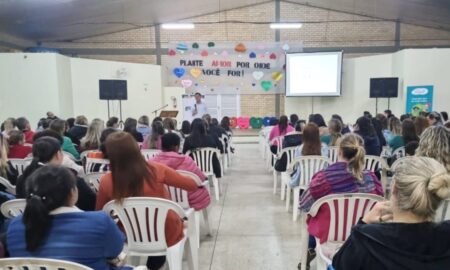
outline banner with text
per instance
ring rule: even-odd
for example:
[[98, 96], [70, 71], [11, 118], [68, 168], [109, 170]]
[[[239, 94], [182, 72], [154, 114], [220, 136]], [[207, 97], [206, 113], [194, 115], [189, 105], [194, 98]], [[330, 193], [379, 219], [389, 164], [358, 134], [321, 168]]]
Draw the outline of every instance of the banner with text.
[[169, 44], [167, 68], [168, 74], [168, 85], [173, 86], [180, 86], [186, 89], [187, 93], [201, 92], [203, 94], [276, 94], [285, 92], [285, 52], [300, 52], [302, 48], [301, 44], [288, 44], [276, 42], [267, 43], [247, 42], [226, 42], [218, 44], [211, 42], [205, 43], [187, 42]]
[[406, 112], [414, 116], [418, 116], [420, 112], [424, 111], [427, 112], [431, 112], [433, 108], [433, 86], [407, 86], [407, 91]]

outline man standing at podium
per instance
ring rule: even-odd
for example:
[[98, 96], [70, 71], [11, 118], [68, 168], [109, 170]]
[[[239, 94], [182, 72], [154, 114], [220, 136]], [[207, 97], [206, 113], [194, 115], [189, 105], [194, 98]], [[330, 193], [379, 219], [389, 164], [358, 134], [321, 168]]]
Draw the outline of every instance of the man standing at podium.
[[193, 108], [192, 115], [194, 119], [197, 118], [202, 118], [203, 116], [204, 115], [208, 113], [207, 106], [205, 102], [203, 102], [201, 98], [202, 98], [201, 94], [198, 92], [196, 92], [194, 98], [195, 96], [195, 102]]

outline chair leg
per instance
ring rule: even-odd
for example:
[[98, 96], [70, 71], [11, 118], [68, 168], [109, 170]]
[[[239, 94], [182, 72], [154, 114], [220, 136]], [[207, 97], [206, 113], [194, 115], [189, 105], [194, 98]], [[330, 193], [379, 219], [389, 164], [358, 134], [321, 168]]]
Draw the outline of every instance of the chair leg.
[[281, 184], [281, 191], [280, 198], [282, 201], [285, 200], [286, 195], [286, 191], [287, 183], [286, 176], [284, 177], [282, 177]]
[[187, 244], [186, 252], [188, 264], [190, 270], [198, 270], [199, 265], [198, 252], [197, 242], [196, 244], [195, 240], [189, 237], [187, 240], [188, 243]]
[[294, 195], [293, 193], [294, 198], [293, 203], [293, 221], [297, 221], [298, 217], [298, 208], [299, 204], [300, 190], [299, 188], [294, 188], [293, 191]]
[[206, 208], [202, 210], [202, 213], [205, 226], [207, 233], [208, 236], [212, 236], [212, 231], [210, 225], [209, 213], [207, 212], [209, 212], [208, 208]]
[[306, 266], [307, 256], [308, 246], [309, 234], [307, 230], [306, 218], [306, 214], [303, 212], [302, 211], [300, 215], [301, 229], [301, 244], [300, 248], [301, 252], [301, 259], [300, 261], [302, 262], [301, 266], [301, 270], [306, 270]]
[[194, 212], [195, 226], [195, 235], [197, 239], [196, 240], [199, 249], [200, 245], [200, 217], [201, 213], [200, 211], [196, 211]]
[[212, 180], [215, 192], [216, 201], [219, 201], [219, 182], [216, 176], [215, 175], [211, 178], [213, 178]]
[[277, 172], [275, 169], [273, 172], [273, 194], [276, 194], [277, 186], [277, 182], [278, 178], [277, 176]]
[[[169, 269], [174, 270], [182, 270], [182, 263], [184, 250], [184, 246], [187, 240], [186, 241], [187, 235], [186, 238], [182, 240], [173, 246], [167, 248], [166, 259], [167, 262], [169, 266]], [[188, 245], [188, 249], [190, 248]]]
[[290, 208], [291, 200], [291, 192], [292, 190], [290, 186], [288, 184], [286, 187], [286, 202], [285, 207], [287, 212], [289, 212]]

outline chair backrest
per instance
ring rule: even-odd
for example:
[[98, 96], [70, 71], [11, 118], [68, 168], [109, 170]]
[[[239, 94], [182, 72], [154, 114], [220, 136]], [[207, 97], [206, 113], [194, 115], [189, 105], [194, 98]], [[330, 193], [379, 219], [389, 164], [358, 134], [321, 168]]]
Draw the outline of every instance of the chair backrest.
[[405, 147], [403, 146], [398, 148], [392, 152], [392, 156], [397, 159], [400, 158], [405, 157], [406, 155]]
[[74, 155], [70, 153], [65, 151], [62, 151], [64, 156], [66, 156], [73, 161], [77, 162], [78, 160], [73, 156]]
[[86, 181], [96, 193], [97, 193], [99, 189], [100, 181], [101, 177], [107, 173], [105, 172], [94, 172], [90, 173], [87, 173], [84, 178], [85, 178]]
[[359, 219], [371, 209], [376, 203], [384, 200], [384, 198], [376, 195], [363, 193], [347, 193], [343, 194], [335, 194], [326, 196], [319, 199], [313, 204], [308, 214], [315, 218], [319, 210], [323, 205], [327, 204], [330, 210], [330, 215], [328, 237], [326, 242], [337, 243], [342, 243], [347, 239], [351, 232], [352, 227], [357, 223]]
[[[174, 203], [175, 202], [180, 205], [183, 209], [187, 209], [191, 208], [189, 204], [188, 197], [188, 192], [185, 190], [177, 187], [171, 186], [167, 186], [166, 184], [166, 187], [170, 193], [171, 199]], [[202, 184], [202, 182], [199, 177], [195, 174], [194, 173], [182, 170], [177, 170], [178, 173], [182, 175], [190, 177], [196, 182], [197, 186], [203, 185]]]
[[[109, 169], [109, 163], [110, 163], [108, 159], [91, 158], [87, 158], [86, 161], [85, 172], [88, 173], [99, 171], [108, 171]], [[94, 168], [97, 164], [98, 165], [100, 166], [99, 170], [94, 170]]]
[[299, 162], [300, 174], [300, 179], [299, 184], [300, 188], [306, 188], [308, 187], [312, 177], [318, 172], [324, 169], [330, 165], [331, 161], [326, 157], [313, 155], [314, 156], [304, 156], [295, 158], [295, 163]]
[[220, 155], [220, 151], [218, 149], [209, 147], [206, 147], [202, 148], [198, 148], [194, 150], [190, 151], [189, 151], [185, 154], [191, 156], [197, 165], [203, 172], [206, 176], [212, 175], [214, 174], [213, 167], [213, 158], [215, 154], [218, 159]]
[[9, 160], [12, 165], [18, 172], [19, 177], [21, 175], [22, 175], [27, 166], [28, 166], [31, 164], [32, 160], [32, 158], [26, 158], [24, 159], [9, 159]]
[[435, 222], [441, 222], [446, 220], [450, 220], [450, 199], [445, 199], [440, 206], [436, 211], [435, 218]]
[[224, 153], [228, 150], [226, 150], [228, 138], [225, 134], [222, 134], [220, 138], [219, 136], [219, 141], [220, 141], [222, 145], [222, 149], [221, 149], [223, 152]]
[[86, 159], [88, 154], [92, 152], [97, 152], [97, 150], [86, 150], [80, 153], [80, 160], [83, 162], [85, 162], [85, 158]]
[[364, 169], [367, 170], [374, 172], [378, 170], [379, 169], [386, 168], [387, 166], [382, 158], [378, 156], [366, 155], [365, 158], [365, 162]]
[[337, 146], [331, 146], [327, 149], [329, 149], [328, 156], [331, 162], [333, 163], [337, 162], [338, 158], [338, 153], [339, 147]]
[[25, 269], [30, 270], [93, 270], [93, 269], [83, 265], [77, 263], [66, 261], [53, 259], [35, 258], [8, 258], [4, 259], [0, 259], [0, 269], [17, 270], [21, 270]]
[[8, 180], [2, 177], [0, 177], [0, 185], [4, 186], [5, 187], [5, 191], [8, 193], [13, 194], [11, 195], [16, 195], [16, 186], [12, 185]]
[[277, 147], [277, 153], [278, 153], [282, 150], [284, 138], [284, 136], [279, 136], [274, 138], [270, 141], [269, 145], [276, 145]]
[[177, 203], [164, 199], [148, 197], [133, 197], [124, 199], [121, 204], [111, 201], [104, 206], [103, 210], [112, 216], [117, 216], [125, 229], [128, 245], [128, 256], [166, 255], [167, 247], [165, 236], [165, 225], [167, 213], [170, 209], [174, 211], [182, 218], [186, 218], [184, 211]]
[[2, 214], [7, 218], [12, 218], [16, 217], [24, 212], [26, 204], [26, 200], [24, 199], [13, 199], [15, 200], [10, 200], [3, 203], [0, 208]]
[[294, 147], [287, 147], [282, 150], [278, 155], [280, 158], [285, 154], [287, 158], [286, 167], [286, 171], [292, 171], [293, 167], [295, 163], [294, 161], [295, 159], [295, 152], [298, 147], [296, 146], [292, 146]]
[[160, 153], [161, 151], [162, 150], [154, 149], [140, 149], [141, 153], [147, 161], [149, 160]]

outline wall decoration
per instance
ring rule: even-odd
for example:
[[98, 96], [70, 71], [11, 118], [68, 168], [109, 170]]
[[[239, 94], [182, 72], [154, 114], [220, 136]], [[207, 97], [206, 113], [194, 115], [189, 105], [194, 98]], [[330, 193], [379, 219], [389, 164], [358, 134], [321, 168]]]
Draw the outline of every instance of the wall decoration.
[[427, 112], [431, 112], [433, 109], [433, 86], [429, 85], [427, 86], [408, 86], [407, 89], [406, 112], [412, 114], [412, 116], [419, 116], [419, 113], [423, 111]]
[[[278, 42], [257, 43], [253, 42], [228, 42], [218, 43], [210, 42], [206, 43], [196, 42], [178, 42], [169, 44], [167, 53], [172, 54], [168, 59], [166, 67], [171, 75], [167, 77], [169, 86], [180, 86], [185, 88], [187, 93], [204, 92], [219, 94], [268, 94], [285, 93], [284, 73], [286, 46]], [[287, 45], [290, 52], [302, 52], [302, 45], [299, 43]]]

